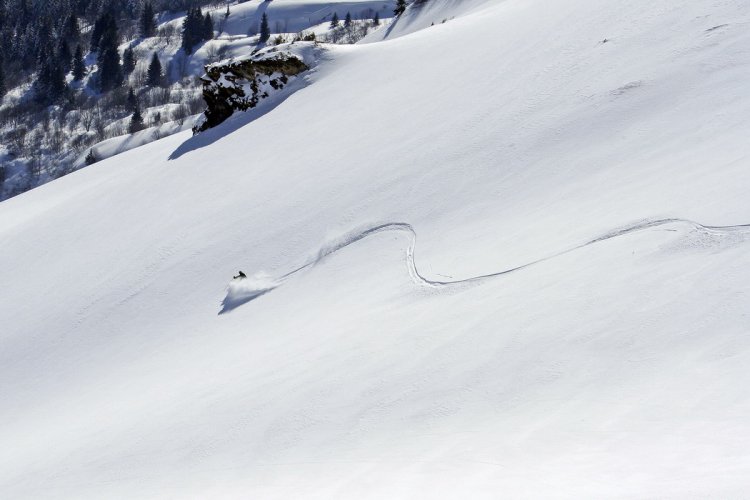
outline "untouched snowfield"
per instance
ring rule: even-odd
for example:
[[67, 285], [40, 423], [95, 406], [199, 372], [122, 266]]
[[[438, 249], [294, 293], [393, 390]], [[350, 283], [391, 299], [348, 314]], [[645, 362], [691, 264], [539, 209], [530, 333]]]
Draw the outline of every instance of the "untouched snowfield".
[[[750, 14], [743, 0], [601, 2], [596, 0], [505, 0], [456, 5], [455, 19], [409, 34], [405, 25], [430, 25], [413, 13], [397, 22], [392, 40], [326, 50], [306, 86], [254, 122], [242, 114], [194, 139], [187, 131], [121, 154], [0, 204], [0, 498], [271, 498], [742, 498], [750, 487], [750, 240], [750, 158]], [[249, 275], [247, 283], [228, 285], [239, 268]]]

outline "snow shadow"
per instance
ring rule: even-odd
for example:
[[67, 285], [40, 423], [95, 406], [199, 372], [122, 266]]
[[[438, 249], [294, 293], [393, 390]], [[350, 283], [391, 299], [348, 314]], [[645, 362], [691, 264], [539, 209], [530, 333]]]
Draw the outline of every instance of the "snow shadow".
[[281, 104], [295, 92], [306, 86], [305, 78], [301, 75], [294, 79], [281, 93], [262, 101], [257, 107], [244, 111], [236, 111], [227, 120], [216, 126], [192, 136], [176, 148], [167, 159], [174, 160], [189, 152], [209, 146], [268, 113]]
[[258, 273], [253, 276], [243, 279], [236, 279], [230, 282], [227, 288], [227, 293], [221, 304], [221, 309], [218, 314], [227, 313], [238, 307], [256, 299], [278, 287], [282, 282], [274, 280], [265, 273]]
[[260, 26], [263, 14], [265, 14], [271, 2], [264, 1], [259, 4], [253, 16], [253, 24], [249, 25], [251, 29], [258, 33], [260, 32]]

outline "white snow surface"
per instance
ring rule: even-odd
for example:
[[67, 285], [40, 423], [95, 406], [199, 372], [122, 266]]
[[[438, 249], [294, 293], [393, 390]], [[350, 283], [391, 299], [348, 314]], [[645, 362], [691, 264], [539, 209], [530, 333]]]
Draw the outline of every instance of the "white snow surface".
[[[182, 132], [103, 161], [0, 204], [0, 495], [4, 498], [320, 498], [743, 498], [750, 487], [750, 305], [750, 218], [748, 161], [750, 122], [750, 15], [743, 0], [632, 0], [627, 2], [509, 0], [482, 3], [445, 23], [379, 43], [329, 48], [305, 87], [250, 123], [242, 113], [196, 138]], [[240, 268], [251, 278], [240, 288], [230, 280]], [[511, 273], [465, 281], [535, 262]], [[220, 315], [226, 298], [238, 299]]]
[[497, 1], [489, 0], [445, 0], [437, 1], [427, 0], [419, 3], [411, 3], [403, 14], [395, 20], [393, 24], [373, 32], [359, 43], [370, 43], [400, 37], [435, 25], [444, 23], [471, 12], [480, 12], [482, 8], [494, 5]]
[[221, 25], [221, 33], [232, 35], [258, 34], [263, 13], [267, 15], [271, 31], [275, 33], [293, 33], [308, 29], [312, 26], [325, 22], [330, 22], [332, 15], [337, 13], [342, 23], [347, 13], [351, 14], [354, 19], [370, 19], [377, 11], [382, 19], [392, 17], [395, 4], [395, 0], [251, 0], [229, 6], [230, 15], [222, 23], [222, 19], [226, 11], [226, 7], [210, 11], [216, 23]]

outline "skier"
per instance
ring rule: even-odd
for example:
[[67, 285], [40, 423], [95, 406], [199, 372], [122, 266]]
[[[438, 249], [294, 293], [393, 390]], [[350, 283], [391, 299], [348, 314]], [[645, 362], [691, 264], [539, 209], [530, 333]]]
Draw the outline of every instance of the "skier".
[[240, 270], [237, 276], [233, 276], [233, 279], [245, 279], [246, 277], [245, 273]]

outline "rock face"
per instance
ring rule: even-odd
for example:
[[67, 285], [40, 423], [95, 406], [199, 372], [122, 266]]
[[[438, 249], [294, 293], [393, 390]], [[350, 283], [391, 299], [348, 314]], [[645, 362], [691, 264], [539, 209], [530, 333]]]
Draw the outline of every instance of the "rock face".
[[193, 129], [194, 134], [216, 126], [228, 118], [237, 110], [243, 111], [255, 107], [263, 99], [284, 88], [291, 78], [309, 69], [305, 63], [295, 55], [290, 53], [277, 52], [270, 56], [266, 54], [260, 58], [252, 58], [235, 61], [222, 62], [206, 66], [206, 74], [202, 77], [203, 87], [203, 95], [207, 105], [203, 118]]

